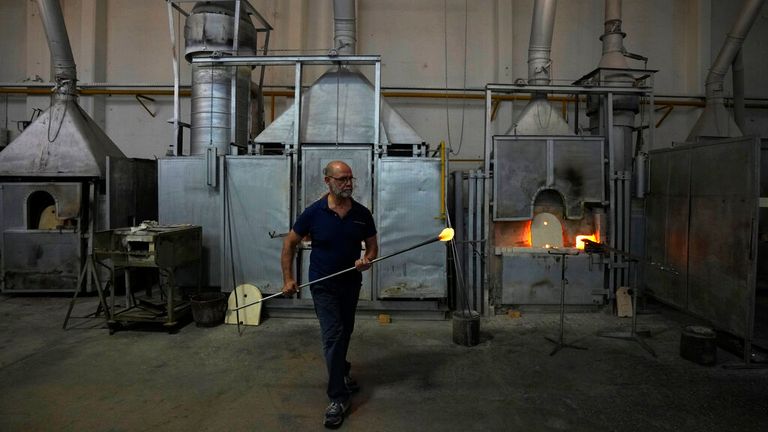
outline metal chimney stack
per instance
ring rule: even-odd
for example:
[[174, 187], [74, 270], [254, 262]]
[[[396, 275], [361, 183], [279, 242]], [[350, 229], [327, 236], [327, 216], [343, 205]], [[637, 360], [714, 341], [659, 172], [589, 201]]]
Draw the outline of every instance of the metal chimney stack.
[[[551, 81], [550, 73], [552, 61], [550, 56], [556, 10], [557, 0], [536, 0], [534, 6], [529, 46], [528, 71], [528, 85], [549, 85]], [[513, 134], [522, 135], [573, 135], [569, 127], [558, 111], [551, 106], [545, 93], [538, 92], [533, 94], [530, 102], [523, 110], [513, 126]]]
[[[230, 144], [245, 149], [248, 139], [249, 106], [251, 89], [251, 68], [247, 66], [230, 67], [195, 64], [192, 69], [191, 130], [190, 155], [198, 155], [205, 154], [207, 148], [214, 147], [218, 155], [230, 154]], [[237, 53], [233, 52], [233, 42], [235, 38], [235, 2], [197, 2], [193, 8], [185, 23], [185, 56], [188, 61], [197, 56], [209, 56], [215, 53], [223, 55], [256, 55], [256, 30], [245, 11], [241, 12], [239, 23], [237, 27]], [[232, 112], [237, 113], [234, 128], [232, 124]], [[234, 78], [235, 86], [231, 85]]]
[[[764, 0], [745, 0], [744, 5], [733, 27], [729, 33], [714, 62], [711, 67], [706, 79], [706, 105], [698, 120], [687, 137], [687, 141], [694, 141], [702, 137], [722, 138], [743, 136], [743, 132], [736, 123], [733, 117], [725, 107], [723, 89], [723, 81], [728, 70], [737, 58], [746, 37], [762, 7]], [[743, 65], [739, 68], [740, 62], [734, 64], [734, 77], [743, 72]], [[734, 97], [737, 97], [738, 88], [734, 87]]]
[[77, 80], [76, 67], [67, 32], [60, 4], [58, 0], [39, 0], [37, 1], [53, 62], [57, 98], [61, 98], [70, 99], [76, 96], [76, 84]]
[[24, 177], [35, 176], [58, 177], [104, 177], [106, 173], [106, 157], [125, 158], [123, 153], [77, 103], [77, 79], [76, 68], [59, 0], [37, 0], [41, 16], [51, 53], [54, 70], [55, 96], [52, 106], [24, 130], [22, 134], [0, 153], [0, 176], [11, 176]]
[[356, 13], [355, 0], [334, 0], [333, 9], [334, 7], [334, 50], [340, 55], [356, 55]]

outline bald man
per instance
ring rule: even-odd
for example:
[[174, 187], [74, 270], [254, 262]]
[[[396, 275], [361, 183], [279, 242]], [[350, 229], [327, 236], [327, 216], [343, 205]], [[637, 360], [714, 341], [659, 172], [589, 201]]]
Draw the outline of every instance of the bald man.
[[[356, 306], [358, 302], [362, 279], [361, 273], [371, 267], [370, 261], [376, 258], [378, 253], [377, 231], [370, 210], [352, 199], [355, 180], [350, 166], [341, 161], [332, 161], [323, 169], [324, 181], [328, 188], [328, 193], [303, 211], [284, 241], [281, 258], [284, 285], [282, 292], [290, 296], [298, 291], [292, 265], [298, 245], [304, 237], [309, 236], [312, 242], [309, 272], [309, 280], [315, 280], [353, 266], [357, 269], [310, 286], [316, 313], [321, 327], [323, 348], [328, 374], [327, 394], [330, 402], [325, 412], [324, 425], [329, 428], [336, 428], [340, 426], [349, 407], [351, 393], [360, 389], [349, 374], [351, 365], [346, 358], [351, 335], [354, 327]], [[361, 258], [361, 242], [365, 243], [365, 253]]]

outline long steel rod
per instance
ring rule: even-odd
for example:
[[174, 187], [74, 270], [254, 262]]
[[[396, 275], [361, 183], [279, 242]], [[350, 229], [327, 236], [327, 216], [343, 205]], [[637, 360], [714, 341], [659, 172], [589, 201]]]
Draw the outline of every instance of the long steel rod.
[[483, 299], [484, 295], [483, 288], [483, 283], [485, 271], [483, 260], [485, 253], [482, 242], [483, 236], [483, 230], [486, 214], [484, 210], [483, 200], [485, 188], [485, 182], [484, 177], [480, 174], [476, 173], [476, 181], [475, 183], [477, 190], [475, 194], [476, 206], [480, 211], [475, 219], [475, 233], [474, 237], [480, 247], [476, 251], [474, 255], [476, 262], [476, 279], [473, 287], [475, 306], [476, 309], [482, 312], [485, 312]]
[[180, 132], [179, 125], [180, 107], [179, 103], [180, 91], [180, 76], [177, 52], [177, 47], [175, 33], [175, 28], [172, 7], [172, 3], [167, 3], [170, 36], [171, 40], [172, 57], [173, 75], [174, 79], [173, 90], [173, 99], [174, 103], [173, 112], [173, 117], [174, 135], [172, 143], [168, 150], [169, 156], [178, 156], [183, 152], [179, 145], [180, 141]]
[[[476, 250], [473, 248], [481, 246], [476, 242], [475, 220], [478, 210], [477, 205], [477, 201], [475, 197], [476, 189], [476, 177], [474, 169], [469, 171], [468, 192], [468, 201], [469, 205], [467, 231], [467, 239], [468, 241], [466, 245], [468, 266], [467, 274], [467, 278], [470, 284], [470, 289], [473, 293], [477, 282], [475, 275], [477, 270], [475, 259]], [[474, 295], [470, 296], [472, 303], [468, 306], [472, 309], [477, 309], [478, 305], [474, 303]]]
[[[412, 250], [441, 240], [439, 236], [435, 237], [412, 246], [390, 254], [380, 257], [370, 261], [371, 264], [381, 261]], [[329, 275], [299, 285], [297, 288], [303, 288], [311, 285], [351, 271], [356, 270], [356, 266], [351, 267]], [[264, 301], [282, 294], [282, 292], [278, 292], [254, 302], [248, 304], [234, 309], [235, 310], [239, 310]]]
[[[455, 230], [455, 237], [461, 241], [465, 240], [464, 221], [463, 187], [463, 171], [454, 171], [454, 210], [455, 226], [453, 227]], [[458, 257], [456, 258], [460, 264], [460, 268], [464, 270], [468, 267], [463, 259], [466, 255], [463, 245], [458, 251]], [[466, 287], [467, 281], [465, 279], [461, 281]]]
[[552, 356], [564, 348], [571, 348], [581, 350], [586, 350], [588, 348], [566, 343], [564, 341], [564, 326], [565, 304], [565, 288], [568, 282], [565, 276], [567, 257], [578, 255], [580, 252], [572, 253], [566, 252], [548, 251], [549, 255], [559, 256], [561, 260], [561, 274], [560, 309], [560, 315], [559, 336], [557, 340], [547, 337], [545, 339], [555, 344], [555, 348], [551, 351], [550, 356]]

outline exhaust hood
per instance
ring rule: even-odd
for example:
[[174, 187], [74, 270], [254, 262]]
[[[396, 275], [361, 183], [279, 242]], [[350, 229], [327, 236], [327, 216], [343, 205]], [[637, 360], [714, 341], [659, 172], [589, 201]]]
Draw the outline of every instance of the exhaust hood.
[[[374, 87], [363, 74], [341, 67], [330, 70], [320, 77], [302, 96], [301, 117], [301, 142], [321, 144], [368, 144], [374, 141]], [[423, 140], [407, 122], [388, 103], [385, 99], [381, 97], [380, 124], [380, 144], [423, 144]], [[285, 143], [293, 141], [295, 115], [293, 104], [254, 140], [257, 144], [274, 143]]]
[[53, 104], [0, 153], [0, 176], [23, 177], [33, 176], [42, 177], [106, 177], [106, 156], [125, 158], [125, 156], [113, 142], [77, 103], [76, 69], [59, 0], [37, 0], [52, 57], [56, 86]]

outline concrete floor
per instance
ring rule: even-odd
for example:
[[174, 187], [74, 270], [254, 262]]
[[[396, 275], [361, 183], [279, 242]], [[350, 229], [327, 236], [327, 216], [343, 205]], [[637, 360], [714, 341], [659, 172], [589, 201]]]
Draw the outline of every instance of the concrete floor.
[[[351, 350], [354, 372], [362, 387], [341, 430], [355, 431], [751, 431], [768, 431], [768, 370], [735, 370], [697, 365], [678, 357], [680, 328], [693, 320], [661, 308], [639, 319], [656, 334], [647, 342], [660, 354], [655, 359], [634, 343], [595, 337], [598, 330], [629, 325], [629, 321], [598, 313], [568, 314], [565, 339], [590, 348], [586, 351], [565, 350], [550, 358], [551, 346], [542, 336], [557, 334], [558, 315], [551, 313], [525, 313], [517, 319], [499, 315], [481, 322], [481, 345], [469, 348], [452, 344], [452, 321], [409, 321], [394, 319], [390, 325], [381, 325], [371, 316], [359, 318]], [[96, 329], [60, 330], [68, 298], [0, 296], [0, 431], [302, 431], [323, 430], [325, 371], [320, 355], [319, 330], [315, 319], [267, 319], [261, 326], [248, 328], [241, 337], [231, 325], [201, 329], [190, 323], [174, 335], [142, 328], [111, 335], [96, 321]], [[720, 350], [720, 364], [739, 360]], [[80, 310], [95, 310], [92, 298]]]

